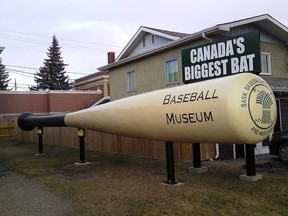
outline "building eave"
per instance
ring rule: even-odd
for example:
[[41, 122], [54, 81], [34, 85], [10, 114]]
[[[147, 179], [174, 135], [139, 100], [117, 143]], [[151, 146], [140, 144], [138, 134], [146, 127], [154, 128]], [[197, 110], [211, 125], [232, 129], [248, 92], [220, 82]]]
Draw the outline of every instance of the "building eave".
[[[117, 57], [118, 60], [111, 64], [105, 65], [97, 69], [101, 71], [112, 69], [127, 63], [161, 52], [191, 42], [200, 38], [202, 38], [203, 32], [207, 36], [220, 34], [224, 32], [230, 31], [230, 29], [236, 27], [248, 24], [253, 23], [265, 31], [270, 33], [282, 41], [288, 47], [288, 28], [284, 25], [272, 17], [268, 14], [265, 14], [257, 16], [248, 18], [227, 23], [219, 24], [195, 33], [188, 35], [166, 44], [160, 47], [144, 52], [137, 55], [128, 57], [122, 59]], [[131, 44], [129, 42], [126, 47], [127, 50]], [[135, 35], [131, 40], [133, 42]], [[138, 30], [139, 35], [141, 31]], [[121, 51], [124, 52], [125, 50]]]

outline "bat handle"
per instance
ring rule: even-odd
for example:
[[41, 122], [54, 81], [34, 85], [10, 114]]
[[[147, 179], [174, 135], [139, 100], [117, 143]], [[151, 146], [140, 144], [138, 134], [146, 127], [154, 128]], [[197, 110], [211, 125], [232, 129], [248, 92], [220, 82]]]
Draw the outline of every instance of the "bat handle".
[[21, 114], [18, 118], [17, 122], [19, 127], [23, 130], [28, 131], [32, 130], [36, 127], [59, 127], [66, 126], [64, 119], [65, 119], [66, 114], [50, 115], [41, 115], [37, 116], [32, 113], [28, 112]]

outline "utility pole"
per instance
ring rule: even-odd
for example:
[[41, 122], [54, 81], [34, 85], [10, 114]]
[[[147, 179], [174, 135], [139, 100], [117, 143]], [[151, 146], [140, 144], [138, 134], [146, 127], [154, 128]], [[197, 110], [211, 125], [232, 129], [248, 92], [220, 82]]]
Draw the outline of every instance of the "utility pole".
[[16, 78], [14, 78], [14, 88], [16, 92], [17, 90], [17, 85]]

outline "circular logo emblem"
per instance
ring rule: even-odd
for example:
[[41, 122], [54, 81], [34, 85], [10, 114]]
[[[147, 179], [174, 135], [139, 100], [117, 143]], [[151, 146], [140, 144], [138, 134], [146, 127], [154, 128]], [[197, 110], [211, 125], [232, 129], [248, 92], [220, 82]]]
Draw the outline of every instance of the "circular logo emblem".
[[267, 86], [263, 84], [258, 84], [253, 87], [252, 88], [249, 94], [248, 99], [248, 107], [250, 116], [255, 125], [259, 128], [263, 130], [268, 129], [272, 127], [276, 119], [276, 115], [275, 102], [273, 94]]

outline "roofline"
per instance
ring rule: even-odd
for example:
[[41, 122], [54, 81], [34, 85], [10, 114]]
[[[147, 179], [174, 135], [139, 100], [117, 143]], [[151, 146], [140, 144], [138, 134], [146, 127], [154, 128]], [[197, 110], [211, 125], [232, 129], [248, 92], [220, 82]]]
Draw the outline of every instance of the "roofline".
[[220, 26], [216, 25], [216, 26], [211, 27], [195, 33], [184, 36], [184, 37], [166, 44], [162, 46], [152, 50], [143, 53], [138, 55], [123, 59], [124, 60], [115, 61], [114, 63], [102, 66], [103, 67], [96, 68], [101, 71], [111, 69], [128, 62], [137, 60], [148, 56], [157, 53], [162, 52], [162, 51], [176, 47], [180, 45], [188, 43], [196, 39], [202, 38], [202, 34], [205, 33], [205, 35], [210, 35], [214, 33], [218, 33], [220, 32], [227, 31], [228, 30]]
[[155, 29], [150, 28], [148, 27], [142, 26], [142, 30], [143, 30], [152, 34], [158, 35], [172, 40], [176, 40], [180, 38], [181, 37], [171, 35], [169, 34], [163, 33], [165, 32], [158, 31]]
[[156, 29], [152, 29], [148, 27], [142, 26], [140, 26], [136, 33], [133, 36], [128, 43], [117, 57], [116, 60], [116, 61], [120, 59], [126, 52], [129, 48], [131, 45], [135, 40], [143, 31], [153, 34], [158, 35], [163, 37], [168, 38], [172, 40], [176, 40], [180, 38], [180, 37], [175, 36], [161, 32], [162, 31], [157, 31]]
[[109, 75], [101, 75], [103, 76], [95, 77], [93, 79], [93, 77], [89, 79], [84, 80], [77, 82], [75, 82], [75, 87], [88, 83], [95, 81], [103, 80], [108, 79], [109, 79]]
[[230, 28], [233, 27], [247, 24], [253, 22], [261, 21], [262, 20], [267, 19], [280, 28], [284, 29], [283, 30], [288, 32], [288, 27], [283, 24], [268, 14], [263, 14], [261, 15], [260, 15], [243, 19], [226, 23], [220, 24], [218, 25], [221, 26], [226, 26], [226, 28]]

